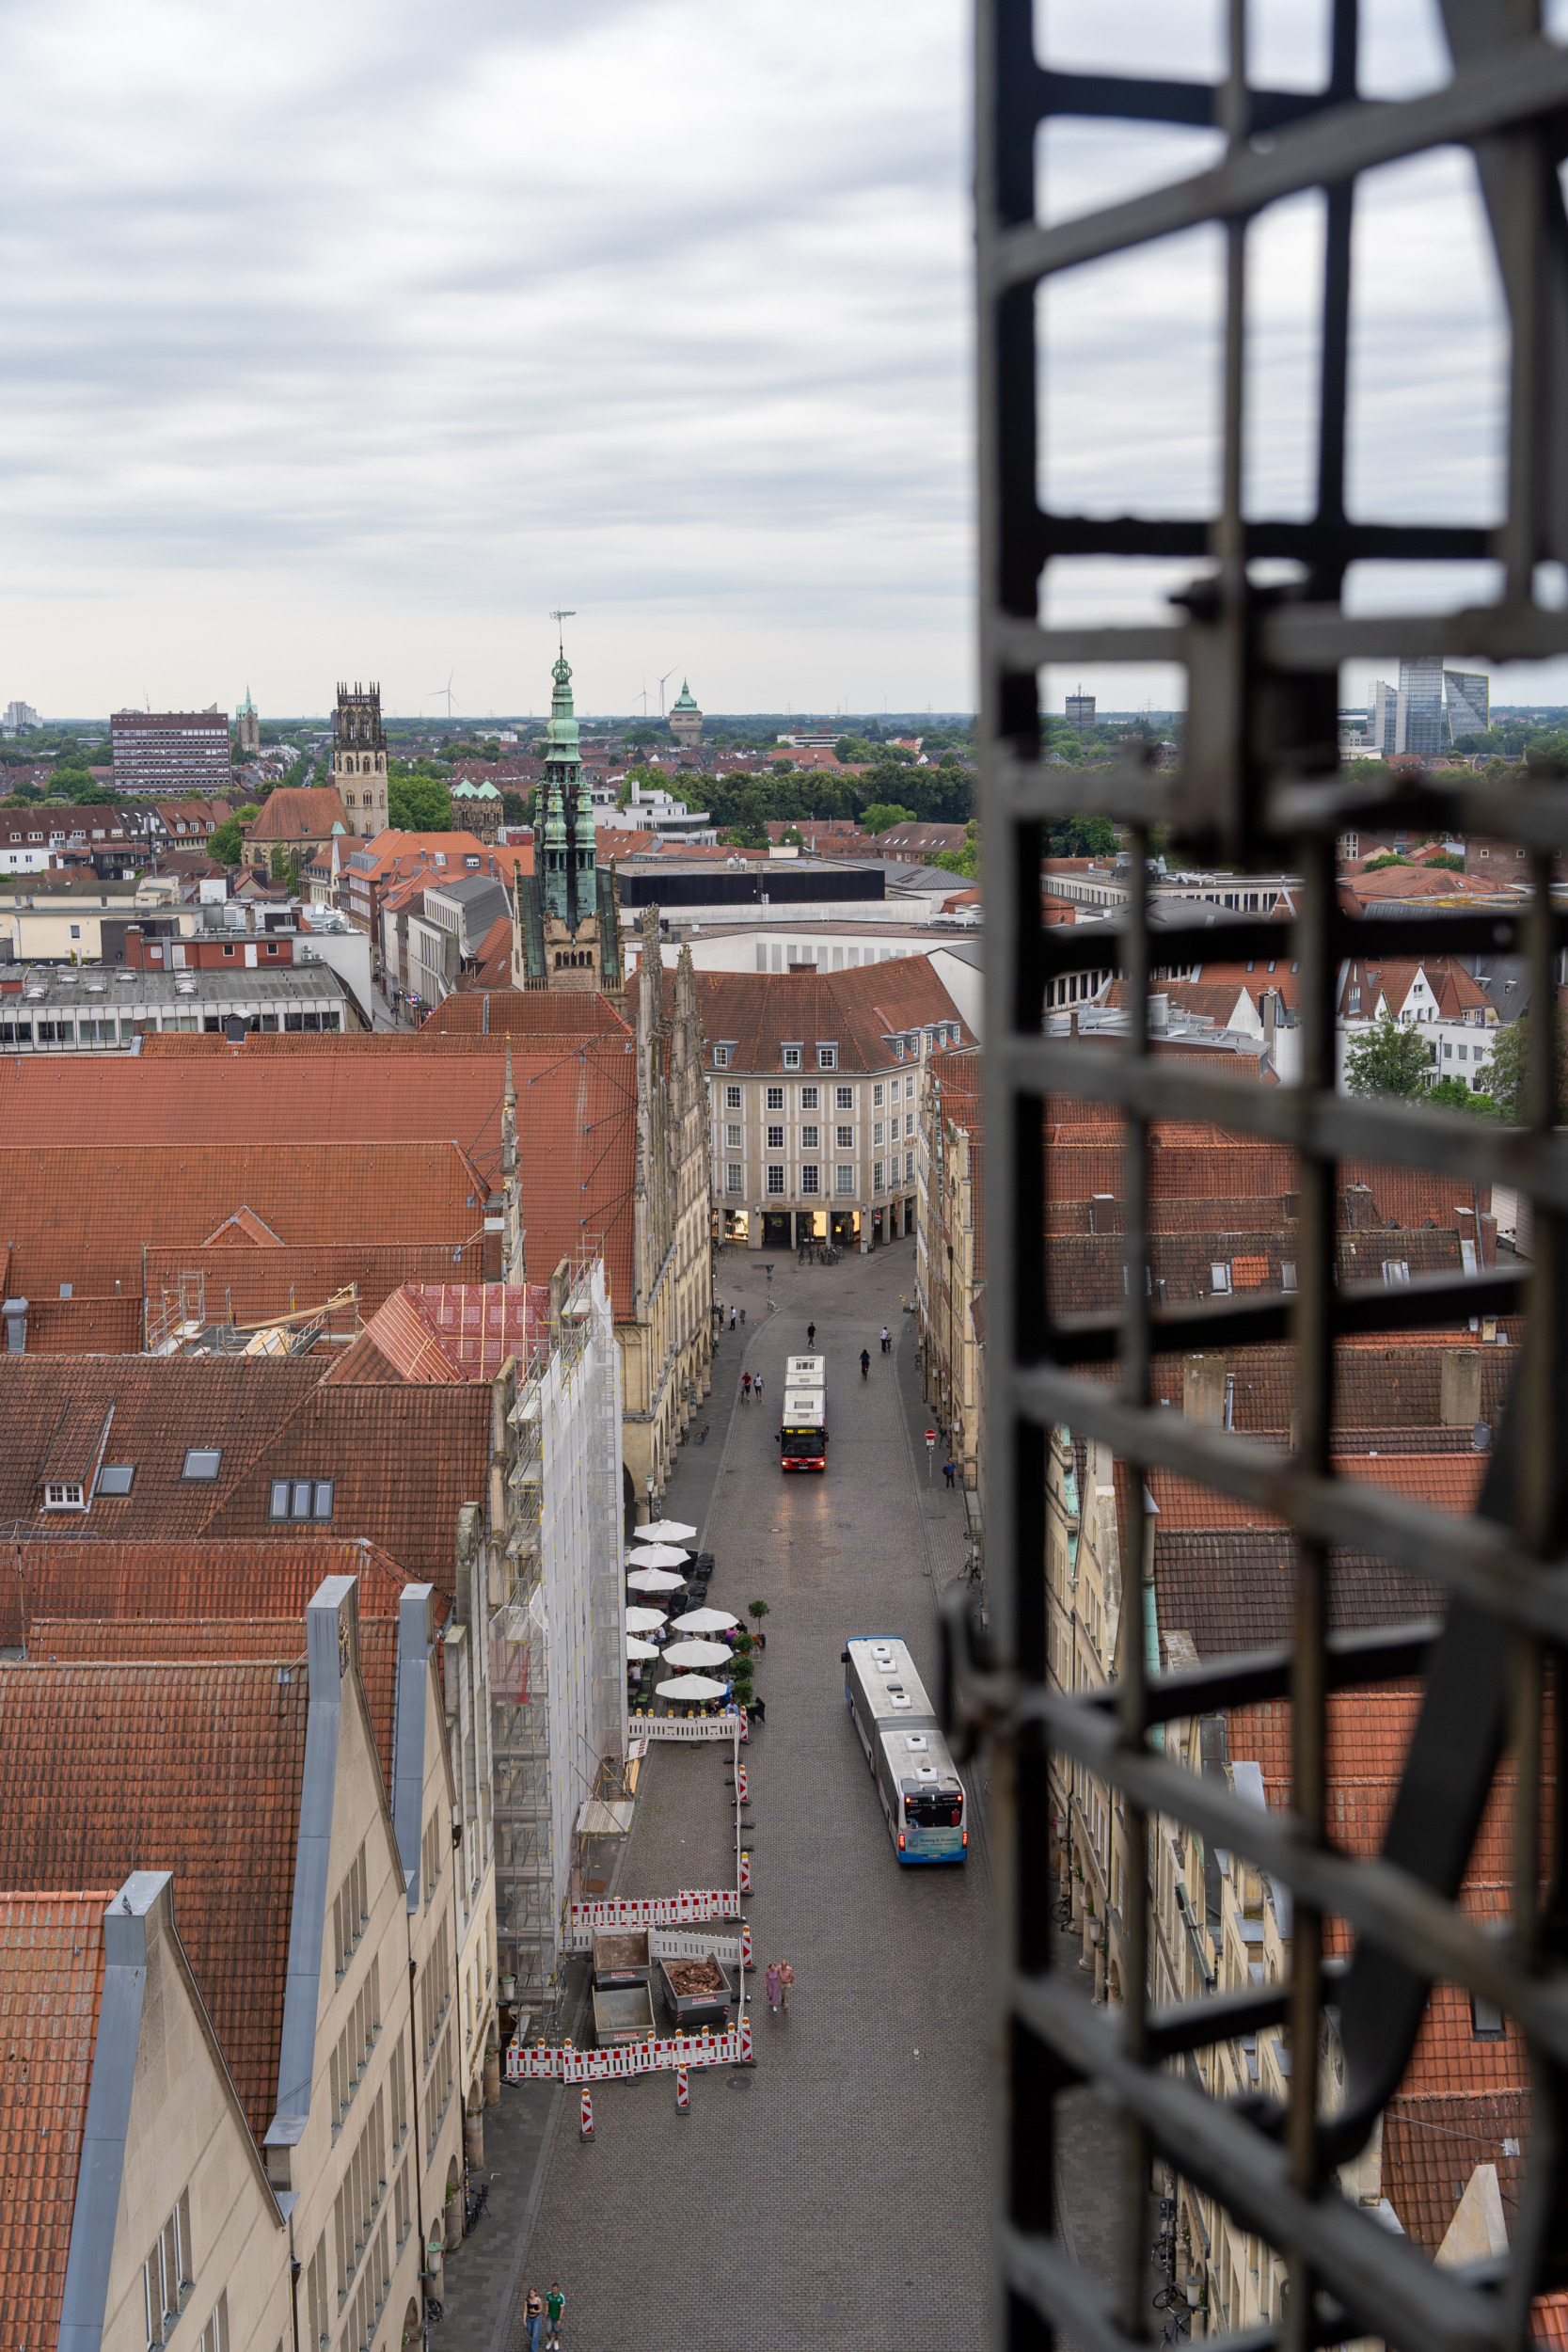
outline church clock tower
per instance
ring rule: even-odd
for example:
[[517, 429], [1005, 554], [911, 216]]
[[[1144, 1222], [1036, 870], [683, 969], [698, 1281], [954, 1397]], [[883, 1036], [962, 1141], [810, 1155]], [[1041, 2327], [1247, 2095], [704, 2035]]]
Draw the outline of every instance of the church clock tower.
[[388, 826], [388, 755], [381, 712], [379, 685], [372, 684], [367, 691], [356, 682], [352, 691], [340, 681], [334, 724], [332, 780], [339, 791], [352, 833], [372, 836]]
[[[551, 710], [542, 752], [536, 814], [533, 875], [517, 877], [514, 960], [515, 983], [567, 993], [605, 992], [618, 997], [624, 986], [619, 937], [619, 894], [612, 866], [600, 872], [596, 863], [594, 821], [588, 781], [583, 771], [578, 729], [562, 636], [552, 673]], [[562, 612], [550, 614], [560, 623], [572, 614]]]

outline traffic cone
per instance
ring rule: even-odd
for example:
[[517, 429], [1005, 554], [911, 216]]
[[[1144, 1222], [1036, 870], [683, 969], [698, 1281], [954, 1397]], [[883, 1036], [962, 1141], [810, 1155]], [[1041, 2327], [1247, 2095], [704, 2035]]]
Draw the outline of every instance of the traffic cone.
[[748, 1850], [741, 1849], [739, 1858], [739, 1879], [740, 1890], [744, 1895], [752, 1892], [752, 1885], [751, 1870], [751, 1857]]
[[592, 2141], [594, 2137], [592, 2098], [589, 2089], [585, 2086], [581, 2093], [580, 2138], [584, 2142]]
[[676, 2096], [677, 2111], [684, 2114], [689, 2110], [689, 2069], [683, 2064], [676, 2069]]

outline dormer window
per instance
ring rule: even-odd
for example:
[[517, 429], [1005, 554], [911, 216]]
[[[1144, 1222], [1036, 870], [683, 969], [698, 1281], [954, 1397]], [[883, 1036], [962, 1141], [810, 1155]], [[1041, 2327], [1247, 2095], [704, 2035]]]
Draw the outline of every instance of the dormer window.
[[713, 1050], [713, 1063], [716, 1068], [724, 1068], [729, 1066], [731, 1056], [731, 1048], [726, 1045], [716, 1045]]
[[818, 1044], [816, 1051], [816, 1066], [821, 1071], [832, 1071], [836, 1069], [836, 1044]]
[[80, 1482], [48, 1482], [45, 1487], [44, 1508], [50, 1511], [80, 1511], [86, 1508], [84, 1486]]
[[802, 1065], [802, 1045], [797, 1044], [785, 1044], [782, 1050], [782, 1065], [785, 1070], [798, 1071]]

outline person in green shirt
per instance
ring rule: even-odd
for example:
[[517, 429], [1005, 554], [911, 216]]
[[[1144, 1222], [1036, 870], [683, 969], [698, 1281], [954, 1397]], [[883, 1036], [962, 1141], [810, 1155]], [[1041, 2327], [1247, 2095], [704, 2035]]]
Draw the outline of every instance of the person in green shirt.
[[564, 2307], [565, 2296], [558, 2282], [553, 2282], [546, 2299], [547, 2321], [546, 2344], [552, 2346], [558, 2345], [561, 2321]]

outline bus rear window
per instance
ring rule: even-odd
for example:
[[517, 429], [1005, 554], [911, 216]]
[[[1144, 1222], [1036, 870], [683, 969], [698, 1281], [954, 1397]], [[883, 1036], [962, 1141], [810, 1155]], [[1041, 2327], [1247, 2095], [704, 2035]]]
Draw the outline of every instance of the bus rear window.
[[906, 1819], [917, 1827], [960, 1826], [962, 1817], [962, 1791], [958, 1788], [926, 1790], [906, 1796], [904, 1802]]

